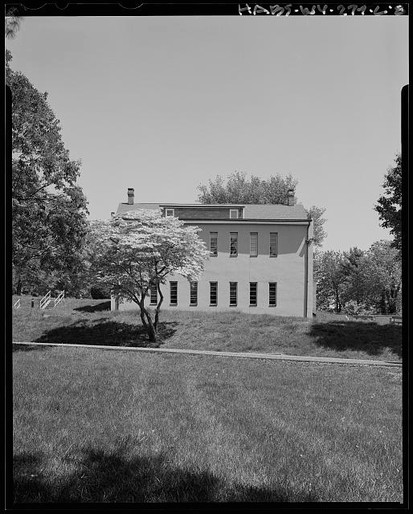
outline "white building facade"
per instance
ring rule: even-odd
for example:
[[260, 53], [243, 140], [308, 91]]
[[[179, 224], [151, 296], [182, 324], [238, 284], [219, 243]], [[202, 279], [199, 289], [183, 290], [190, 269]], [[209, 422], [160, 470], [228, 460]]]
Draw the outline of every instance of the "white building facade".
[[[237, 310], [241, 312], [282, 316], [312, 317], [314, 306], [312, 222], [301, 204], [282, 205], [218, 204], [211, 205], [193, 204], [160, 204], [134, 203], [133, 189], [128, 189], [128, 203], [121, 203], [116, 214], [121, 214], [134, 209], [158, 209], [166, 216], [177, 216], [187, 224], [201, 228], [199, 235], [209, 248], [210, 258], [206, 260], [204, 272], [197, 282], [191, 282], [179, 275], [171, 275], [161, 287], [164, 298], [162, 310], [179, 310], [215, 312]], [[112, 298], [112, 309], [126, 310], [139, 308], [133, 303], [126, 302], [118, 304]], [[150, 302], [155, 307], [157, 298], [154, 290]]]

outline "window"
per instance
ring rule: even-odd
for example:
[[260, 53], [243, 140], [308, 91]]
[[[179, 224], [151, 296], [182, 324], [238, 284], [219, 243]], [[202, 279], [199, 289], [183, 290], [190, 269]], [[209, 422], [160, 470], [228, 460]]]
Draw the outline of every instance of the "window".
[[218, 293], [218, 282], [210, 282], [210, 304], [211, 306], [215, 306], [217, 305]]
[[177, 281], [170, 281], [170, 305], [177, 305], [178, 303], [178, 285]]
[[257, 306], [257, 283], [255, 282], [250, 282], [250, 306]]
[[230, 209], [230, 218], [232, 219], [236, 219], [240, 216], [239, 215], [238, 209]]
[[276, 294], [277, 292], [277, 283], [273, 282], [270, 282], [269, 285], [269, 306], [276, 306], [277, 304]]
[[230, 257], [237, 257], [238, 253], [238, 233], [236, 232], [231, 232], [230, 235]]
[[237, 304], [237, 282], [230, 282], [230, 306], [236, 306]]
[[258, 255], [258, 233], [256, 232], [251, 232], [250, 235], [250, 257], [257, 257]]
[[210, 232], [210, 256], [214, 257], [218, 255], [218, 232]]
[[270, 257], [277, 257], [278, 253], [278, 233], [275, 232], [271, 232], [270, 235], [270, 244], [269, 253]]
[[170, 216], [174, 216], [174, 209], [170, 208], [168, 208], [165, 210], [165, 214], [168, 218]]
[[152, 286], [150, 290], [150, 304], [153, 305], [157, 305], [158, 301], [157, 294], [157, 288], [156, 286]]
[[195, 306], [197, 305], [198, 295], [198, 282], [194, 281], [193, 281], [191, 282], [190, 283], [190, 304], [191, 306]]

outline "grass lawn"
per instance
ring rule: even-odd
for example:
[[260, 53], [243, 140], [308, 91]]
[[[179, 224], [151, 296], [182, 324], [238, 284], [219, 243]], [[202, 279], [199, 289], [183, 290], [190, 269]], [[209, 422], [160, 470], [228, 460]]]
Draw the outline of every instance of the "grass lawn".
[[307, 363], [220, 358], [207, 356], [135, 353], [78, 348], [20, 346], [13, 354], [14, 464], [14, 498], [16, 503], [49, 502], [179, 502], [194, 501], [341, 502], [402, 502], [401, 372], [392, 368], [377, 368]]
[[[381, 322], [347, 321], [344, 317], [321, 313], [313, 320], [289, 317], [278, 317], [267, 315], [251, 315], [235, 312], [210, 314], [201, 312], [165, 311], [161, 313], [161, 325], [157, 347], [228, 351], [280, 353], [298, 355], [402, 361], [402, 327]], [[22, 298], [22, 308], [13, 310], [13, 341], [28, 341], [129, 346], [150, 346], [146, 335], [143, 331], [138, 313], [130, 311], [110, 312], [110, 302], [103, 300], [83, 300], [67, 299], [64, 304], [45, 311], [30, 307], [30, 297]]]

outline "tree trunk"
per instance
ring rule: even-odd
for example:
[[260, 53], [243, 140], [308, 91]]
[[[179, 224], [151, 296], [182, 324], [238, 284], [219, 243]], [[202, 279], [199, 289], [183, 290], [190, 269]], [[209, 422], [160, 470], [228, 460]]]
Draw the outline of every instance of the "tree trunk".
[[340, 313], [341, 311], [341, 305], [339, 297], [339, 293], [338, 290], [336, 290], [335, 295], [335, 309], [336, 313]]
[[154, 326], [156, 332], [158, 327], [160, 309], [163, 302], [164, 297], [160, 289], [160, 285], [158, 284], [157, 288], [159, 295], [160, 299], [158, 303], [156, 308], [155, 313]]
[[381, 314], [387, 314], [387, 307], [386, 302], [385, 291], [383, 290], [381, 294], [380, 307]]
[[144, 304], [143, 300], [139, 305], [140, 309], [140, 315], [142, 323], [148, 335], [149, 341], [152, 342], [156, 342], [156, 328], [153, 323], [152, 319], [149, 312], [146, 309], [144, 305]]

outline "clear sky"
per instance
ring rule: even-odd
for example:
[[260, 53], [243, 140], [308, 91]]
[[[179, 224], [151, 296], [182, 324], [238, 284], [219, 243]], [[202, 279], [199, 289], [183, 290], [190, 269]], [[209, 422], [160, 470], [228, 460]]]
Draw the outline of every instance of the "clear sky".
[[91, 219], [108, 219], [120, 202], [127, 202], [127, 187], [134, 187], [136, 202], [195, 202], [198, 195], [197, 186], [220, 174], [225, 176], [236, 170], [264, 177], [291, 173], [298, 181], [296, 197], [307, 208], [313, 205], [325, 207], [327, 237], [322, 249], [347, 250], [354, 245], [366, 250], [375, 240], [390, 238], [388, 231], [380, 227], [378, 216], [373, 207], [381, 193], [385, 173], [400, 149], [401, 89], [408, 81], [408, 16], [306, 17], [245, 16], [205, 17], [50, 17], [24, 18], [16, 38], [6, 43], [13, 56], [12, 68], [24, 73], [40, 92], [48, 91], [50, 105], [61, 122], [63, 138], [72, 159], [82, 159], [80, 183], [88, 200]]

